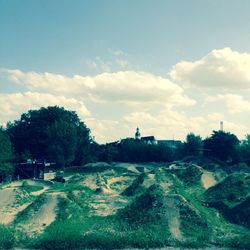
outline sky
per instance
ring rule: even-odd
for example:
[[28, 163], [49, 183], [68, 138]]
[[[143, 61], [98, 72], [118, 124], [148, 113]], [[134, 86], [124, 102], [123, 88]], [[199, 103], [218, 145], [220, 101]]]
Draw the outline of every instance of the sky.
[[223, 121], [225, 131], [234, 133], [242, 140], [250, 131], [250, 4], [249, 0], [130, 0], [123, 1], [111, 0], [43, 0], [39, 1], [29, 0], [0, 0], [0, 125], [5, 126], [7, 122], [19, 119], [21, 114], [31, 109], [55, 105], [62, 106], [69, 110], [75, 110], [80, 118], [91, 130], [92, 135], [98, 143], [103, 143], [134, 136], [136, 126], [140, 128], [142, 136], [153, 135], [158, 139], [176, 139], [185, 140], [186, 135], [191, 132], [200, 135], [204, 138], [220, 128], [220, 121]]

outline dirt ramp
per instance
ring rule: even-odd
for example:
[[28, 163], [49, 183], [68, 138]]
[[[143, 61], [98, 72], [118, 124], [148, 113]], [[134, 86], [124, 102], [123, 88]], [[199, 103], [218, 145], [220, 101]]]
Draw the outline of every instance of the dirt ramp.
[[180, 218], [179, 207], [182, 201], [175, 196], [167, 195], [169, 196], [165, 196], [164, 200], [165, 210], [165, 214], [167, 218], [168, 222], [169, 230], [173, 238], [180, 241], [184, 239], [183, 238], [180, 228]]
[[27, 234], [28, 236], [33, 237], [40, 233], [44, 231], [45, 228], [53, 222], [56, 218], [56, 212], [58, 200], [58, 194], [56, 193], [48, 193], [39, 201], [37, 201], [37, 204], [32, 204], [28, 207], [23, 215], [18, 222], [16, 222], [17, 227]]
[[4, 224], [8, 224], [11, 220], [11, 213], [8, 212], [9, 208], [11, 208], [15, 202], [15, 195], [16, 197], [15, 190], [12, 188], [7, 188], [5, 189], [1, 189], [0, 192], [0, 223]]
[[207, 189], [213, 186], [217, 183], [214, 177], [213, 173], [206, 171], [205, 170], [201, 176], [201, 181], [203, 185], [204, 188]]
[[4, 189], [0, 189], [0, 223], [3, 224], [8, 224], [12, 222], [15, 218], [15, 217], [19, 212], [23, 210], [30, 204], [30, 200], [31, 200], [29, 196], [26, 192], [22, 192], [22, 191], [16, 188], [2, 188]]

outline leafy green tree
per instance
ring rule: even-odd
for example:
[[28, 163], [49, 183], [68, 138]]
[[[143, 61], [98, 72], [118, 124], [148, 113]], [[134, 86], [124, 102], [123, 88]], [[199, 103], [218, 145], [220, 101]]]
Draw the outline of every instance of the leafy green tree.
[[13, 153], [12, 146], [10, 140], [8, 136], [2, 128], [0, 128], [0, 182], [2, 181], [12, 174], [14, 170], [13, 163], [12, 164], [13, 158]]
[[96, 155], [96, 151], [97, 143], [95, 143], [92, 139], [90, 135], [90, 130], [86, 127], [84, 123], [81, 122], [77, 128], [76, 129], [77, 142], [76, 149], [74, 164], [79, 165], [84, 164], [88, 162], [94, 162], [97, 160]]
[[117, 152], [118, 150], [117, 157], [116, 156], [117, 161], [128, 162], [161, 162], [172, 161], [174, 158], [174, 150], [165, 145], [159, 144], [148, 144], [144, 142], [139, 140], [130, 139], [126, 139], [117, 144]]
[[62, 121], [56, 121], [47, 128], [47, 135], [48, 133], [47, 143], [48, 147], [47, 148], [47, 154], [48, 158], [53, 159], [57, 162], [57, 164], [64, 166], [64, 165], [68, 165], [75, 159], [75, 155], [77, 144], [77, 133], [76, 129], [74, 125], [67, 122], [60, 120]]
[[219, 131], [213, 131], [212, 135], [204, 140], [204, 149], [206, 150], [207, 154], [217, 158], [223, 161], [232, 161], [237, 160], [238, 156], [238, 152], [237, 147], [238, 149], [239, 142], [238, 138], [233, 134], [229, 132], [225, 132], [221, 130]]
[[240, 145], [239, 150], [241, 161], [243, 161], [250, 165], [250, 134], [246, 135], [246, 138], [242, 141]]
[[99, 147], [99, 161], [108, 162], [108, 163], [119, 160], [121, 161], [121, 159], [118, 159], [118, 149], [116, 144], [114, 143], [107, 143], [109, 144], [101, 145]]
[[202, 153], [203, 145], [202, 138], [198, 135], [193, 134], [195, 133], [190, 133], [186, 136], [186, 140], [183, 145], [183, 154], [186, 156], [200, 156]]
[[88, 153], [90, 141], [91, 141], [90, 132], [83, 122], [81, 122], [75, 111], [68, 111], [61, 107], [54, 106], [52, 107], [42, 108], [38, 110], [31, 110], [26, 113], [22, 114], [20, 119], [8, 124], [7, 131], [15, 148], [15, 153], [20, 156], [25, 155], [28, 151], [32, 158], [41, 159], [48, 159], [55, 160], [62, 165], [68, 165], [77, 159], [77, 163], [81, 164]]

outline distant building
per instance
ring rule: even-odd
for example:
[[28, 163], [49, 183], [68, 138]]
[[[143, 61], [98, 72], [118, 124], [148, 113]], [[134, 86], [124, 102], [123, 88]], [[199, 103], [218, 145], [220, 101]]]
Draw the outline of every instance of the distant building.
[[117, 144], [121, 144], [126, 143], [132, 141], [136, 140], [135, 139], [130, 137], [122, 139], [121, 139], [118, 141], [114, 143]]
[[141, 141], [147, 143], [147, 144], [156, 145], [157, 143], [157, 141], [154, 136], [144, 136], [146, 137], [141, 137]]
[[149, 136], [141, 137], [141, 134], [138, 127], [137, 126], [134, 139], [137, 140], [139, 140], [148, 144], [157, 144], [157, 142], [154, 136]]
[[171, 148], [177, 148], [181, 143], [181, 141], [179, 140], [157, 140], [158, 144], [165, 145]]
[[182, 143], [181, 142], [180, 140], [156, 140], [155, 136], [147, 136], [141, 137], [141, 134], [138, 127], [136, 129], [135, 136], [134, 140], [139, 140], [146, 143], [147, 144], [154, 145], [158, 144], [165, 145], [172, 148], [175, 148]]

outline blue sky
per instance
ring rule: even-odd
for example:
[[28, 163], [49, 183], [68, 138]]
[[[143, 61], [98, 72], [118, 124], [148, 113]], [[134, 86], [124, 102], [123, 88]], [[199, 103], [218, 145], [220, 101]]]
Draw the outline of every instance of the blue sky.
[[[248, 133], [249, 122], [247, 118], [249, 101], [250, 78], [248, 73], [250, 62], [250, 2], [246, 0], [207, 0], [199, 1], [138, 0], [114, 1], [83, 0], [79, 1], [51, 0], [36, 1], [32, 0], [0, 0], [0, 100], [4, 106], [0, 107], [1, 123], [18, 118], [20, 114], [28, 109], [53, 104], [63, 105], [67, 108], [75, 108], [100, 142], [112, 140], [131, 135], [136, 125], [141, 127], [142, 133], [155, 135], [160, 138], [176, 137], [183, 140], [186, 133], [192, 131], [206, 137], [222, 118], [228, 129], [241, 137]], [[175, 129], [179, 125], [178, 133]]]

